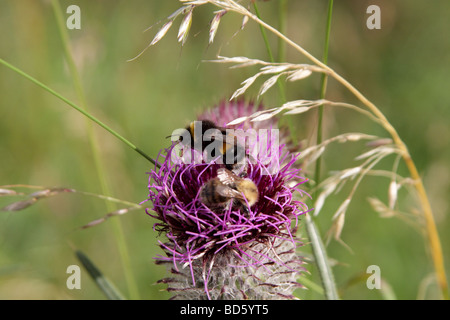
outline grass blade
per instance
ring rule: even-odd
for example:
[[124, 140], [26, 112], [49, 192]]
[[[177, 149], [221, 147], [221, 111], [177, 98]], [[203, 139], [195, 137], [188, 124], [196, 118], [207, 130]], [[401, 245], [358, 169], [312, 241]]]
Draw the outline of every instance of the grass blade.
[[[83, 88], [81, 80], [72, 52], [70, 45], [70, 41], [68, 33], [64, 23], [64, 18], [62, 14], [62, 9], [58, 0], [52, 0], [53, 9], [65, 54], [66, 60], [68, 64], [74, 87], [83, 110], [89, 114], [89, 106]], [[115, 220], [112, 225], [125, 276], [128, 286], [130, 297], [134, 299], [140, 298], [136, 282], [132, 270], [128, 251], [122, 226], [119, 220]], [[106, 179], [105, 165], [100, 153], [100, 146], [94, 133], [92, 123], [86, 118], [88, 136], [94, 162], [102, 193], [106, 195], [110, 195], [111, 191]], [[118, 209], [113, 202], [106, 201], [106, 207], [109, 213]]]
[[[335, 300], [339, 299], [332, 271], [328, 261], [326, 250], [316, 226], [310, 215], [307, 215], [306, 220], [306, 227], [312, 247], [315, 259], [320, 275], [324, 289], [326, 298], [329, 300]], [[327, 25], [323, 58], [324, 64], [327, 64], [330, 33], [331, 29], [331, 23], [333, 0], [329, 0], [328, 4]], [[320, 105], [318, 112], [317, 141], [317, 145], [322, 144], [322, 129], [323, 105]], [[318, 185], [320, 182], [321, 160], [321, 155], [316, 159], [315, 176], [315, 180]], [[327, 76], [325, 73], [322, 75], [321, 84], [320, 99], [324, 99], [327, 85]], [[317, 191], [313, 198], [317, 198]]]
[[84, 267], [91, 277], [96, 283], [99, 288], [105, 295], [109, 300], [125, 300], [124, 296], [118, 290], [101, 272], [91, 260], [81, 251], [78, 249], [75, 253], [78, 260], [82, 263]]
[[153, 164], [159, 167], [159, 165], [156, 161], [141, 150], [128, 140], [91, 114], [87, 112], [71, 101], [61, 95], [41, 82], [20, 69], [14, 66], [1, 58], [0, 59], [0, 63], [22, 76], [29, 80], [43, 89], [61, 100], [80, 113], [106, 130], [121, 141], [134, 150]]
[[309, 214], [306, 214], [305, 217], [306, 224], [306, 228], [311, 244], [316, 264], [318, 268], [324, 290], [325, 296], [328, 300], [338, 300], [339, 298], [337, 290], [335, 284], [334, 277], [333, 273], [329, 264], [327, 253], [321, 237], [317, 228], [314, 222]]

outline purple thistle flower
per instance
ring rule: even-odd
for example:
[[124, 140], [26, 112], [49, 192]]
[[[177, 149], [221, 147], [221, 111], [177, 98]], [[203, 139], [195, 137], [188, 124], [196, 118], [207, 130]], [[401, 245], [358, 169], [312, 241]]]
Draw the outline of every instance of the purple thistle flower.
[[[278, 299], [293, 298], [293, 290], [301, 285], [295, 280], [303, 270], [303, 262], [295, 253], [296, 246], [300, 244], [295, 235], [299, 222], [299, 217], [309, 210], [303, 202], [294, 199], [294, 194], [305, 195], [304, 191], [297, 188], [307, 180], [300, 176], [300, 169], [295, 166], [296, 156], [285, 150], [285, 144], [280, 144], [277, 151], [270, 153], [271, 158], [281, 164], [276, 172], [269, 171], [266, 159], [254, 159], [247, 164], [242, 175], [256, 185], [258, 192], [258, 200], [249, 208], [244, 194], [245, 205], [231, 199], [226, 206], [211, 206], [202, 201], [202, 190], [209, 181], [218, 177], [218, 173], [225, 166], [216, 161], [187, 163], [180, 161], [177, 152], [177, 141], [160, 153], [157, 159], [161, 166], [149, 172], [149, 200], [153, 205], [152, 209], [147, 209], [147, 214], [159, 220], [154, 226], [155, 230], [165, 234], [168, 242], [158, 242], [166, 255], [157, 257], [157, 263], [166, 265], [172, 276], [159, 281], [168, 284], [168, 291], [174, 292], [174, 298], [189, 299]], [[227, 104], [222, 103], [219, 107], [205, 114], [211, 121], [232, 121], [214, 114], [227, 114]], [[233, 117], [248, 115], [255, 111], [252, 105], [238, 102]], [[267, 138], [267, 145], [274, 141]], [[269, 126], [273, 127], [277, 123], [271, 122]], [[206, 119], [200, 115], [199, 119]]]

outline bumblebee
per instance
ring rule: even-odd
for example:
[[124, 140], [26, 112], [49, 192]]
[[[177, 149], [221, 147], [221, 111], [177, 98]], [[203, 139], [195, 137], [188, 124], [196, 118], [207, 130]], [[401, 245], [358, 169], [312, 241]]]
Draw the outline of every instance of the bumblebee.
[[201, 121], [193, 121], [185, 128], [191, 137], [181, 136], [179, 140], [182, 144], [187, 145], [194, 149], [203, 153], [206, 151], [206, 161], [209, 162], [220, 157], [223, 163], [227, 169], [237, 172], [243, 172], [246, 158], [245, 148], [237, 142], [237, 137], [227, 132], [226, 129], [218, 126], [213, 121], [207, 120], [203, 120]]
[[202, 187], [200, 193], [200, 201], [209, 207], [224, 207], [229, 208], [230, 205], [238, 206], [248, 212], [250, 207], [254, 205], [258, 200], [259, 194], [258, 189], [254, 182], [247, 178], [242, 178], [236, 174], [234, 172], [224, 168], [220, 168], [217, 172], [217, 177], [208, 180]]

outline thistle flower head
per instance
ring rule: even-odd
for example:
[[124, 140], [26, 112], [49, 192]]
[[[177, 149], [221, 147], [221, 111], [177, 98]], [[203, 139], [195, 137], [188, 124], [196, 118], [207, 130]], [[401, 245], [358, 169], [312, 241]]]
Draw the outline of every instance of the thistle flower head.
[[[308, 210], [305, 204], [293, 198], [295, 193], [303, 196], [303, 191], [297, 187], [306, 181], [300, 174], [300, 170], [294, 166], [297, 157], [284, 150], [284, 145], [277, 145], [277, 152], [270, 152], [271, 160], [281, 164], [275, 173], [267, 168], [267, 154], [262, 159], [256, 158], [248, 162], [239, 176], [230, 170], [225, 169], [225, 165], [215, 160], [188, 163], [179, 159], [176, 142], [159, 154], [158, 159], [161, 166], [149, 172], [149, 199], [153, 208], [146, 210], [149, 215], [160, 221], [154, 224], [154, 229], [165, 234], [168, 241], [159, 243], [166, 255], [157, 257], [158, 263], [167, 265], [173, 276], [160, 281], [169, 285], [168, 290], [176, 292], [178, 298], [191, 299], [267, 299], [292, 297], [293, 289], [300, 285], [295, 281], [299, 272], [303, 271], [302, 262], [294, 252], [299, 241], [294, 237], [300, 216]], [[226, 117], [219, 117], [231, 105], [221, 104], [214, 110], [202, 115], [223, 126]], [[257, 187], [258, 199], [251, 202], [243, 189], [238, 187], [244, 183], [250, 183]], [[242, 104], [235, 104], [236, 117], [241, 113], [254, 112], [253, 106]], [[231, 182], [227, 183], [217, 178], [225, 171], [231, 176]], [[224, 203], [213, 205], [214, 201], [221, 197], [225, 199]], [[204, 193], [213, 200], [205, 202]], [[273, 141], [267, 138], [264, 142], [270, 145]]]

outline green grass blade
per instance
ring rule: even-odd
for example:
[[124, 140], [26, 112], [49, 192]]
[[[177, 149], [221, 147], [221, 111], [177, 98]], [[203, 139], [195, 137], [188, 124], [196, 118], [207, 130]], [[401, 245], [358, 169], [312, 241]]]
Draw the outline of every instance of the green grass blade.
[[324, 291], [322, 286], [320, 284], [316, 284], [316, 283], [309, 279], [305, 276], [301, 276], [299, 282], [303, 285], [308, 289], [317, 293], [321, 295], [324, 295]]
[[306, 228], [311, 245], [316, 265], [317, 265], [322, 283], [326, 299], [331, 300], [338, 300], [339, 298], [334, 279], [334, 276], [328, 259], [327, 252], [319, 232], [317, 228], [310, 215], [306, 214], [305, 218], [306, 224]]
[[82, 263], [84, 267], [91, 277], [95, 282], [99, 288], [105, 295], [109, 300], [125, 300], [124, 296], [120, 292], [102, 273], [96, 266], [84, 253], [79, 250], [75, 252], [77, 259]]
[[[329, 39], [330, 39], [331, 27], [332, 10], [333, 6], [333, 0], [329, 0], [328, 7], [327, 21], [325, 41], [323, 57], [323, 63], [326, 64], [328, 63]], [[317, 137], [317, 142], [316, 140], [317, 145], [322, 144], [322, 135], [323, 131], [322, 127], [323, 111], [323, 105], [318, 107], [318, 114]], [[324, 72], [321, 79], [320, 99], [324, 99], [326, 91], [328, 75]], [[315, 177], [316, 185], [320, 184], [321, 162], [321, 155], [316, 161], [315, 173]], [[316, 199], [317, 193], [312, 197]]]
[[[58, 0], [52, 0], [52, 4], [65, 54], [65, 55], [73, 81], [74, 87], [83, 110], [89, 111], [80, 76], [74, 61], [70, 47], [70, 42], [68, 33], [65, 25], [61, 7]], [[127, 281], [130, 297], [133, 299], [139, 299], [139, 293], [131, 266], [130, 259], [122, 226], [120, 220], [116, 219], [112, 224], [113, 230], [120, 255], [124, 273]], [[88, 136], [95, 166], [103, 194], [110, 195], [111, 191], [106, 179], [105, 166], [101, 158], [100, 152], [100, 148], [91, 123], [86, 118]], [[112, 212], [117, 210], [116, 206], [113, 202], [105, 201], [108, 212]]]
[[[330, 300], [334, 300], [339, 299], [333, 273], [329, 264], [326, 249], [323, 243], [315, 223], [309, 215], [307, 215], [306, 224], [306, 228], [310, 239], [314, 257], [319, 271], [326, 298]], [[330, 0], [328, 8], [326, 38], [325, 42], [324, 59], [326, 62], [328, 56], [329, 38], [331, 27], [331, 21], [333, 1]], [[265, 30], [261, 25], [260, 27], [262, 36], [271, 62], [275, 62], [273, 56]], [[322, 140], [322, 128], [321, 124], [322, 120], [323, 106], [319, 106], [319, 119], [320, 125], [318, 129], [318, 139]], [[287, 101], [286, 100], [284, 88], [282, 84], [280, 78], [278, 80], [280, 95], [283, 102]], [[321, 86], [321, 96], [325, 96], [327, 78], [323, 76]], [[253, 2], [256, 16], [260, 19], [260, 14], [256, 2]], [[317, 171], [320, 172], [320, 160], [316, 165], [316, 182], [320, 178], [317, 174]], [[288, 121], [289, 127], [292, 133], [294, 132], [294, 128], [292, 122]], [[280, 10], [286, 10], [288, 6], [284, 3], [280, 5]], [[281, 20], [286, 16], [280, 13], [280, 25], [285, 24]], [[293, 135], [294, 143], [298, 139]]]
[[[275, 59], [272, 52], [266, 32], [263, 26], [260, 25], [260, 31], [264, 41], [267, 52], [269, 56], [270, 61], [273, 63], [275, 62]], [[283, 82], [278, 77], [277, 82], [277, 84], [279, 88], [280, 97], [282, 104], [286, 102], [285, 90]], [[258, 18], [260, 18], [260, 14], [256, 2], [253, 2], [253, 6], [255, 10], [255, 13]]]
[[[281, 0], [279, 7], [279, 20], [280, 30], [284, 33], [286, 25], [287, 8], [287, 4], [286, 0]], [[272, 52], [266, 32], [265, 28], [260, 24], [260, 31], [265, 44], [266, 49], [271, 63], [275, 63], [276, 61]], [[292, 117], [287, 117], [286, 119], [287, 125], [291, 134], [291, 138], [294, 145], [299, 143], [296, 133], [296, 128], [293, 121]], [[284, 104], [287, 100], [286, 95], [286, 91], [284, 82], [278, 77], [277, 82], [279, 93], [280, 101], [280, 105]], [[284, 41], [278, 41], [278, 62], [282, 62], [285, 57], [285, 45], [286, 45]], [[253, 2], [253, 6], [255, 11], [256, 16], [261, 19], [260, 13], [256, 2]]]
[[79, 112], [106, 130], [121, 141], [144, 157], [149, 161], [159, 167], [155, 160], [149, 156], [144, 152], [118, 133], [98, 119], [91, 114], [87, 112], [71, 101], [61, 95], [38, 80], [16, 67], [11, 64], [0, 58], [0, 64], [4, 65], [15, 72], [29, 80], [43, 89], [61, 100], [67, 104], [71, 107]]
[[[311, 243], [315, 260], [317, 265], [324, 289], [326, 298], [329, 300], [335, 300], [339, 298], [334, 279], [334, 275], [328, 262], [327, 252], [314, 221], [310, 215], [307, 215], [306, 224], [307, 230]], [[331, 23], [333, 0], [329, 0], [328, 5], [327, 23], [323, 59], [323, 60], [326, 65], [328, 58], [329, 41], [331, 29]], [[318, 116], [317, 139], [317, 145], [322, 144], [322, 130], [323, 106], [319, 106]], [[320, 181], [321, 163], [321, 156], [316, 160], [315, 177], [316, 185], [319, 185]], [[324, 99], [327, 85], [327, 75], [323, 73], [321, 81], [320, 99]], [[314, 193], [313, 198], [317, 198], [317, 192]]]

